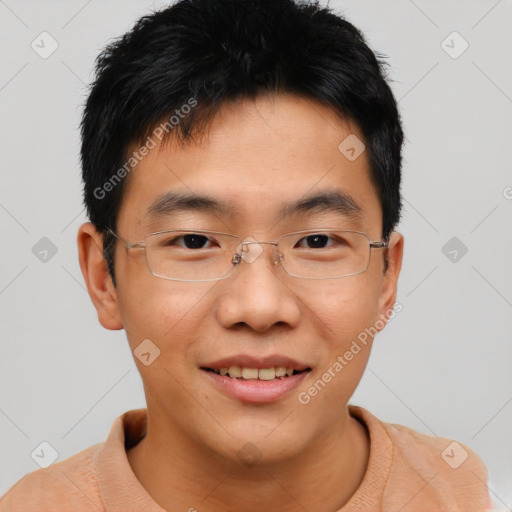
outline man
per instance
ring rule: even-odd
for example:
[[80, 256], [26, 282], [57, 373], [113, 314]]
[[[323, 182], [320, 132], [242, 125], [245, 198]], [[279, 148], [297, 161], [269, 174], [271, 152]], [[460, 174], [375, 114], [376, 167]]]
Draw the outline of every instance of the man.
[[[289, 0], [185, 0], [139, 21], [131, 32], [107, 47], [97, 60], [97, 77], [87, 101], [82, 124], [82, 159], [85, 200], [91, 222], [80, 226], [78, 244], [82, 272], [101, 324], [108, 329], [124, 329], [143, 381], [148, 408], [129, 411], [115, 421], [107, 441], [25, 477], [4, 496], [0, 510], [245, 511], [480, 511], [489, 509], [485, 466], [475, 453], [456, 442], [424, 435], [402, 426], [383, 423], [366, 410], [348, 403], [364, 372], [374, 337], [395, 311], [404, 240], [395, 229], [400, 217], [400, 172], [403, 135], [396, 103], [383, 75], [381, 65], [352, 24], [315, 4], [297, 4]], [[456, 467], [442, 459], [447, 448], [450, 457], [466, 459]]]

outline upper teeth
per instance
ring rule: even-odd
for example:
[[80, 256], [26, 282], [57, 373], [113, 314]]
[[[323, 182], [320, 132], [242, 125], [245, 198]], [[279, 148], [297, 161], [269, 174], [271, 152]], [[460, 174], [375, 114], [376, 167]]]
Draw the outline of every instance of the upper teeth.
[[265, 380], [271, 380], [277, 377], [284, 377], [285, 375], [289, 376], [293, 375], [293, 368], [277, 367], [273, 367], [262, 369], [245, 367], [235, 366], [228, 367], [223, 367], [218, 370], [213, 370], [214, 372], [224, 376], [227, 375], [232, 378], [254, 379]]

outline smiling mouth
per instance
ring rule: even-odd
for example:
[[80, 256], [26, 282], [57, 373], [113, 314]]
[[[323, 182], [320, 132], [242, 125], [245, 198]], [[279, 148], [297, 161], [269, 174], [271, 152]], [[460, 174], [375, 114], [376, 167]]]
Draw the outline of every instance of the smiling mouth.
[[200, 369], [233, 379], [240, 380], [258, 380], [267, 381], [279, 379], [285, 379], [292, 376], [311, 371], [311, 368], [307, 368], [303, 370], [298, 370], [291, 368], [286, 368], [281, 366], [265, 368], [254, 368], [235, 366], [228, 367], [222, 367], [218, 369], [203, 367]]

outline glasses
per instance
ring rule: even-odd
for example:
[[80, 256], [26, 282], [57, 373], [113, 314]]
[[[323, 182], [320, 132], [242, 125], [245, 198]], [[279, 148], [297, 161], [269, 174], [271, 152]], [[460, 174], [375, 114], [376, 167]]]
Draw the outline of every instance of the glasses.
[[188, 282], [221, 280], [230, 276], [243, 260], [252, 264], [263, 252], [263, 244], [271, 245], [273, 249], [273, 265], [280, 265], [289, 276], [305, 279], [332, 279], [352, 276], [365, 272], [368, 267], [372, 248], [376, 249], [387, 248], [389, 243], [382, 241], [372, 241], [362, 232], [342, 230], [335, 228], [319, 228], [285, 234], [274, 241], [257, 241], [251, 237], [243, 239], [235, 235], [207, 230], [173, 230], [161, 231], [150, 234], [141, 242], [128, 242], [108, 228], [111, 234], [125, 244], [127, 249], [144, 249], [148, 267], [152, 274], [163, 279]]

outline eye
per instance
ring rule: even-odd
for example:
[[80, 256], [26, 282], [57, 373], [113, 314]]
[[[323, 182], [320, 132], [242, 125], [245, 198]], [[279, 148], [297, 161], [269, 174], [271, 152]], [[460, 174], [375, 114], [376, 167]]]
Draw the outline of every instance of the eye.
[[188, 249], [199, 249], [210, 248], [204, 244], [211, 243], [210, 239], [204, 235], [196, 233], [191, 233], [176, 237], [167, 239], [161, 244], [164, 246], [171, 246], [176, 245]]
[[[309, 245], [305, 248], [323, 248], [327, 246], [332, 245], [332, 241], [331, 237], [327, 235], [321, 234], [313, 234], [305, 237], [299, 240], [298, 244], [301, 248], [305, 246], [300, 244], [305, 241]], [[328, 244], [330, 238], [331, 240], [331, 244]]]

